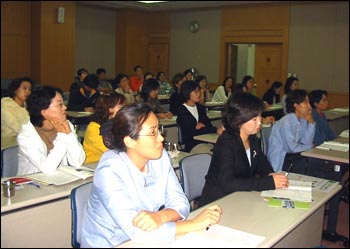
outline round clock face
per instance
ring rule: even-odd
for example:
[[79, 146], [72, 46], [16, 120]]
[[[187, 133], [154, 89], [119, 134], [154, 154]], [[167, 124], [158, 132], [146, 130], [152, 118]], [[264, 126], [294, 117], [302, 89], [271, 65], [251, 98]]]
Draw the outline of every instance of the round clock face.
[[194, 21], [192, 22], [191, 23], [189, 27], [190, 31], [193, 33], [195, 33], [199, 31], [199, 26], [200, 28], [199, 23], [198, 21]]

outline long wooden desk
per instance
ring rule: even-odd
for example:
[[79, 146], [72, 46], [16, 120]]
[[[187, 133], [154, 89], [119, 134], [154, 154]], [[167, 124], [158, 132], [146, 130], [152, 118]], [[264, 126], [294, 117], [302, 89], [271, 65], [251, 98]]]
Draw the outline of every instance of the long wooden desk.
[[195, 140], [197, 140], [201, 141], [215, 144], [219, 136], [219, 134], [213, 133], [209, 134], [206, 134], [195, 136], [194, 137]]
[[[159, 120], [159, 124], [163, 126], [164, 130], [165, 136], [166, 141], [171, 142], [178, 142], [178, 137], [176, 120], [176, 116], [171, 117], [173, 118], [167, 119], [161, 119]], [[221, 120], [222, 120], [222, 116], [221, 111], [214, 110], [210, 110], [207, 115], [208, 117], [211, 121], [212, 125], [218, 127], [222, 125]]]
[[350, 129], [349, 128], [349, 108], [335, 108], [324, 112], [326, 116], [329, 123], [329, 125], [333, 131], [334, 131], [337, 136], [344, 130]]
[[[328, 160], [332, 161], [345, 163], [349, 164], [349, 152], [340, 151], [332, 150], [325, 150], [316, 148], [312, 148], [312, 149], [305, 151], [301, 153], [302, 156], [306, 156], [321, 159]], [[347, 138], [338, 138], [334, 141], [345, 142], [349, 143], [349, 139]]]
[[[335, 188], [328, 193], [313, 190], [313, 201], [309, 210], [299, 209], [292, 209], [269, 207], [260, 195], [260, 192], [236, 192], [220, 199], [214, 202], [221, 206], [223, 211], [222, 217], [219, 224], [245, 232], [266, 237], [257, 247], [293, 248], [300, 247], [304, 248], [309, 247], [313, 247], [321, 245], [321, 239], [323, 224], [324, 211], [325, 203], [340, 190], [341, 187], [338, 183]], [[139, 244], [132, 241], [128, 241], [118, 247], [150, 247], [150, 245]], [[289, 178], [300, 180], [306, 176], [290, 173]], [[195, 217], [205, 206], [190, 213], [189, 218]], [[170, 247], [173, 245], [172, 244], [152, 245], [158, 247]]]
[[[70, 194], [72, 189], [85, 183], [92, 181], [92, 177], [85, 180], [80, 180], [67, 184], [58, 186], [52, 185], [43, 185], [39, 188], [29, 185], [24, 185], [23, 189], [17, 189], [14, 197], [6, 198], [1, 193], [1, 247], [23, 247], [21, 248], [32, 247], [37, 248], [44, 247], [49, 248], [53, 247], [64, 248], [71, 247], [71, 221]], [[181, 159], [190, 154], [184, 152], [180, 152], [177, 157], [171, 159], [172, 164], [179, 178], [178, 166]], [[92, 163], [84, 166], [92, 168], [96, 167], [97, 163]]]

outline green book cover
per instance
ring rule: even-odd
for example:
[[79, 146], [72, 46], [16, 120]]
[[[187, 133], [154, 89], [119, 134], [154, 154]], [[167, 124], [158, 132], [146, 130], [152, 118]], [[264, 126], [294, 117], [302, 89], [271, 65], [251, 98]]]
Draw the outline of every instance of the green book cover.
[[311, 203], [307, 202], [296, 201], [292, 201], [275, 198], [269, 198], [268, 201], [268, 206], [271, 207], [278, 207], [289, 208], [306, 209], [310, 209], [310, 207]]

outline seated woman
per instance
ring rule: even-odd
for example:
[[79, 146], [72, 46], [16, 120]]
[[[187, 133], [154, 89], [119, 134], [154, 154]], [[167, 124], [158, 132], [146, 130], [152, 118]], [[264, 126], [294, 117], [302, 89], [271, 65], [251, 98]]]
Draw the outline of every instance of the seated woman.
[[282, 89], [283, 84], [279, 81], [275, 81], [271, 86], [265, 93], [263, 96], [263, 101], [264, 101], [270, 105], [281, 102], [280, 101], [280, 93]]
[[219, 86], [216, 90], [212, 98], [212, 101], [215, 102], [226, 102], [227, 100], [231, 95], [233, 82], [233, 78], [230, 76], [229, 76], [225, 78], [222, 84], [222, 86]]
[[148, 241], [153, 243], [170, 242], [174, 240], [176, 235], [183, 234], [194, 231], [204, 230], [209, 226], [219, 222], [221, 215], [221, 208], [217, 205], [212, 205], [204, 210], [191, 220], [186, 220], [190, 210], [190, 205], [180, 185], [167, 153], [163, 148], [163, 138], [158, 130], [159, 122], [149, 105], [142, 103], [135, 103], [124, 107], [118, 112], [114, 120], [112, 132], [116, 142], [114, 149], [104, 153], [95, 171], [92, 189], [83, 217], [81, 236], [81, 247], [94, 247], [99, 248], [116, 246], [130, 239], [137, 242], [144, 243]]
[[99, 160], [102, 155], [107, 149], [103, 142], [102, 136], [100, 134], [100, 126], [104, 123], [110, 119], [114, 117], [119, 110], [125, 103], [125, 96], [118, 93], [109, 93], [101, 95], [97, 101], [95, 110], [94, 114], [90, 118], [90, 122], [87, 127], [84, 138], [83, 146], [86, 156], [85, 163], [95, 162]]
[[158, 101], [159, 84], [157, 80], [152, 78], [150, 78], [144, 82], [143, 87], [142, 85], [141, 96], [142, 100], [147, 103], [151, 106], [152, 110], [156, 115], [158, 118], [162, 119], [166, 118], [170, 118], [174, 115], [170, 112], [166, 112], [161, 105], [159, 99]]
[[68, 110], [73, 111], [80, 111], [93, 112], [95, 107], [95, 106], [97, 100], [100, 95], [100, 93], [97, 89], [99, 82], [99, 81], [98, 77], [94, 74], [90, 74], [85, 77], [83, 87], [72, 90], [69, 97]]
[[177, 115], [178, 108], [182, 105], [183, 101], [181, 97], [180, 90], [180, 88], [185, 79], [184, 75], [181, 73], [177, 73], [173, 78], [173, 80], [172, 81], [174, 86], [175, 92], [172, 93], [170, 97], [169, 102], [170, 107], [169, 108], [171, 113], [172, 113], [175, 115]]
[[284, 95], [283, 95], [281, 103], [282, 103], [285, 115], [286, 114], [287, 114], [286, 104], [286, 100], [288, 93], [294, 90], [297, 90], [299, 86], [299, 82], [298, 78], [294, 77], [291, 76], [286, 79], [286, 82], [284, 86]]
[[[222, 128], [217, 128], [212, 125], [206, 113], [206, 111], [203, 105], [199, 104], [200, 98], [200, 93], [199, 86], [193, 81], [189, 80], [183, 82], [180, 89], [180, 92], [184, 100], [184, 104], [179, 107], [177, 115], [177, 123], [181, 130], [182, 135], [185, 146], [184, 151], [189, 152], [203, 152], [201, 151], [209, 152], [212, 148], [212, 144], [205, 144], [205, 146], [201, 145], [200, 146], [201, 142], [194, 139], [193, 136], [209, 133], [215, 133], [222, 134]], [[198, 148], [200, 147], [207, 147], [205, 148]]]
[[19, 149], [18, 175], [30, 174], [31, 173], [42, 172], [47, 174], [51, 174], [57, 169], [60, 164], [76, 166], [81, 166], [85, 159], [85, 153], [81, 144], [78, 140], [73, 125], [66, 118], [66, 107], [63, 99], [61, 90], [50, 86], [44, 86], [37, 89], [33, 90], [27, 101], [27, 108], [30, 116], [30, 120], [22, 126], [17, 138]]
[[296, 173], [305, 174], [306, 168], [305, 160], [297, 160], [293, 165], [293, 169], [290, 169], [291, 163], [290, 157], [297, 156], [293, 154], [312, 149], [315, 130], [315, 122], [311, 113], [311, 107], [309, 103], [309, 99], [306, 90], [298, 90], [290, 91], [286, 99], [287, 110], [288, 114], [283, 117], [273, 125], [268, 144], [268, 158], [272, 165], [275, 171], [281, 171], [279, 170], [289, 171], [291, 170]]
[[328, 108], [327, 91], [321, 90], [314, 90], [309, 93], [309, 101], [312, 108], [312, 116], [316, 123], [316, 126], [315, 133], [313, 141], [314, 145], [318, 146], [319, 145], [326, 141], [334, 140], [336, 137], [335, 133], [332, 130], [329, 125], [326, 117], [323, 111], [327, 110]]
[[212, 98], [211, 93], [209, 91], [207, 82], [207, 78], [203, 75], [198, 75], [195, 81], [197, 85], [198, 83], [200, 90], [200, 102], [203, 106], [205, 103], [206, 102], [211, 102]]
[[241, 83], [243, 87], [243, 92], [253, 93], [254, 85], [255, 85], [255, 81], [253, 77], [249, 75], [245, 75], [247, 76], [244, 76]]
[[135, 102], [135, 98], [132, 90], [130, 86], [129, 79], [127, 75], [122, 73], [120, 73], [116, 76], [115, 81], [117, 88], [116, 86], [115, 92], [120, 94], [124, 95], [126, 100], [126, 104], [130, 104]]
[[174, 90], [167, 80], [166, 77], [165, 72], [161, 71], [159, 73], [158, 71], [156, 78], [158, 81], [160, 85], [160, 89], [159, 94], [162, 95], [169, 95], [173, 93], [174, 91]]
[[12, 80], [8, 87], [9, 97], [3, 97], [1, 100], [1, 139], [17, 136], [21, 128], [24, 123], [28, 122], [29, 118], [28, 112], [26, 108], [26, 101], [31, 92], [32, 87], [33, 83], [31, 79], [27, 77], [23, 77]]
[[237, 191], [258, 191], [269, 190], [288, 186], [288, 179], [283, 173], [274, 173], [272, 167], [264, 154], [261, 150], [261, 145], [256, 135], [261, 126], [261, 113], [263, 109], [263, 102], [258, 98], [251, 94], [238, 92], [234, 94], [229, 98], [224, 107], [223, 118], [224, 131], [219, 137], [215, 145], [210, 166], [206, 178], [206, 182], [202, 192], [200, 203], [201, 206], [214, 201], [224, 196]]

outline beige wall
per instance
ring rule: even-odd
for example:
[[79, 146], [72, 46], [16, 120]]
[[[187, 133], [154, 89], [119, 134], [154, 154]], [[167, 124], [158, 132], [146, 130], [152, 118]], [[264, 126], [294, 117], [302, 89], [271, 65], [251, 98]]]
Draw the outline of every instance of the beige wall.
[[288, 68], [288, 72], [295, 72], [300, 81], [300, 87], [309, 90], [319, 88], [335, 92], [349, 92], [349, 2], [333, 3], [314, 5], [296, 5], [291, 7], [290, 35]]
[[107, 78], [114, 78], [116, 74], [115, 69], [115, 57], [116, 37], [115, 33], [116, 19], [116, 13], [114, 10], [100, 9], [78, 5], [77, 4], [76, 27], [75, 58], [75, 68], [76, 70], [83, 67], [88, 69], [89, 73], [95, 73], [97, 68], [102, 67], [106, 69], [107, 73]]
[[[170, 69], [170, 78], [174, 76], [175, 73], [182, 72], [187, 68], [194, 67], [207, 77], [208, 82], [218, 82], [219, 78], [220, 54], [220, 49], [221, 15], [219, 10], [213, 11], [201, 11], [177, 13], [173, 13], [170, 15], [171, 23], [170, 46]], [[189, 26], [192, 20], [197, 20], [200, 24], [200, 30], [196, 33], [191, 33], [189, 30]]]

